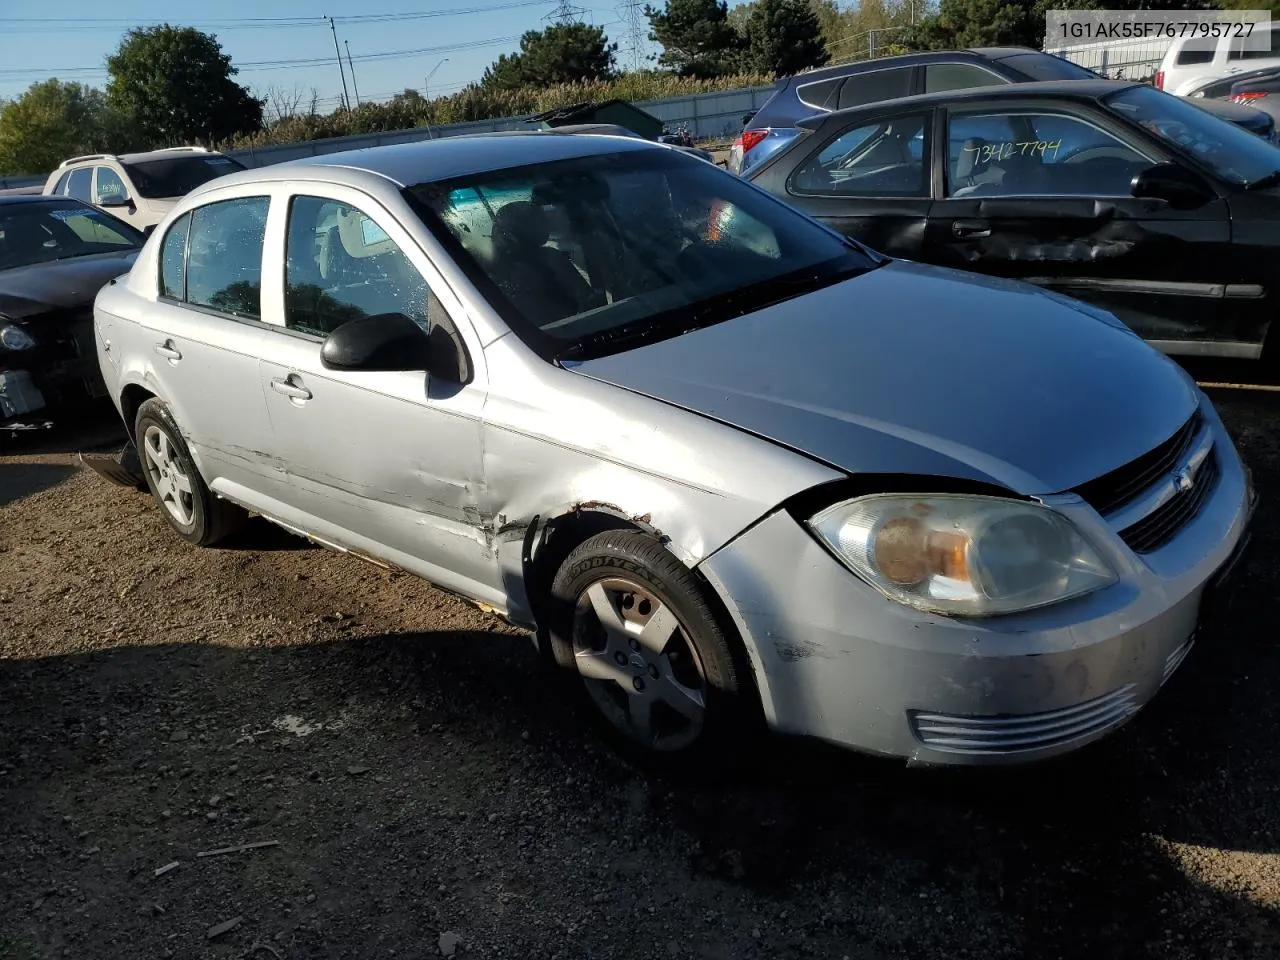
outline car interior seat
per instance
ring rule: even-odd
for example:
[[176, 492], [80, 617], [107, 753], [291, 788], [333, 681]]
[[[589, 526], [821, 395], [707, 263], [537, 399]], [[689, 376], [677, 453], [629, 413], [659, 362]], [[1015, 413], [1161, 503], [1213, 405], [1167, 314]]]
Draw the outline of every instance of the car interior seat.
[[595, 299], [590, 286], [565, 252], [547, 246], [551, 228], [544, 210], [530, 201], [519, 200], [507, 203], [497, 211], [493, 228], [494, 259], [490, 267], [491, 277], [533, 323], [544, 325], [591, 308]]

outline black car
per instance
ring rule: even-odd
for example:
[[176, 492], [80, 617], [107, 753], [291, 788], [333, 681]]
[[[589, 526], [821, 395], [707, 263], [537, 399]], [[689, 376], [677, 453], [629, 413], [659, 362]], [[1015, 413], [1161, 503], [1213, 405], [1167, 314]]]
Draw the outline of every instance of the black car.
[[[807, 133], [745, 176], [755, 184], [857, 240], [889, 255], [1034, 283], [1102, 306], [1168, 353], [1252, 358], [1261, 357], [1269, 328], [1280, 306], [1280, 149], [1178, 97], [1129, 81], [1091, 80], [991, 87], [913, 97], [815, 117], [803, 125]], [[1268, 360], [1280, 362], [1280, 332], [1267, 343]]]
[[[773, 94], [760, 110], [743, 118], [744, 128], [732, 147], [727, 164], [729, 171], [743, 175], [803, 133], [799, 121], [813, 116], [921, 94], [940, 93], [985, 86], [1055, 81], [1102, 79], [1099, 74], [1063, 58], [1027, 47], [995, 47], [921, 52], [831, 66], [779, 79]], [[1223, 100], [1197, 100], [1198, 105], [1268, 140], [1276, 136], [1275, 120], [1269, 114]]]
[[95, 296], [105, 283], [129, 271], [144, 240], [140, 232], [94, 207], [73, 199], [38, 196], [0, 196], [0, 434], [47, 427], [58, 410], [67, 414], [82, 402], [105, 396], [94, 339], [92, 310]]

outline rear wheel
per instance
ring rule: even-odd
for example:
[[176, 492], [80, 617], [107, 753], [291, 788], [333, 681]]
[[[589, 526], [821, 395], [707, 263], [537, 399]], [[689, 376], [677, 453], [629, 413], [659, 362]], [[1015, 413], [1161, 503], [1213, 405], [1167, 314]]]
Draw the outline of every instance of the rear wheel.
[[736, 755], [755, 733], [753, 689], [747, 676], [745, 660], [721, 625], [698, 579], [653, 537], [638, 532], [614, 530], [591, 537], [572, 552], [558, 572], [552, 587], [551, 650], [558, 666], [572, 672], [609, 736], [623, 747], [654, 759], [723, 761]]
[[240, 527], [248, 515], [240, 508], [213, 495], [202, 479], [168, 407], [159, 399], [151, 398], [141, 404], [135, 418], [135, 436], [143, 473], [149, 490], [161, 507], [164, 517], [174, 531], [189, 542], [202, 546], [215, 544]]

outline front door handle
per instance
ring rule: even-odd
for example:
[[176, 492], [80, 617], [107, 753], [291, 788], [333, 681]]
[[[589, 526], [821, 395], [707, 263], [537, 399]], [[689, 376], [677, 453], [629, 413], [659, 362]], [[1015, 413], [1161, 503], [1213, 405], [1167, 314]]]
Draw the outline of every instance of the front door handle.
[[980, 220], [957, 220], [952, 225], [952, 234], [958, 238], [984, 238], [990, 236], [991, 230], [989, 222]]
[[181, 352], [173, 346], [173, 340], [166, 340], [165, 342], [155, 344], [154, 349], [155, 353], [164, 358], [172, 362], [180, 361], [182, 357]]
[[306, 401], [312, 398], [311, 391], [303, 386], [292, 377], [286, 379], [276, 378], [271, 379], [271, 386], [274, 391], [294, 400]]

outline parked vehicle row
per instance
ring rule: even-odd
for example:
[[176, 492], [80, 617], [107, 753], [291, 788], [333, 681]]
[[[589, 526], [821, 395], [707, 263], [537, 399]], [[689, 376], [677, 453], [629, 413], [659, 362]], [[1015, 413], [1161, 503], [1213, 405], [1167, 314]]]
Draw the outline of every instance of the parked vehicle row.
[[[1248, 473], [1209, 401], [1186, 374], [1108, 313], [1035, 286], [892, 259], [833, 231], [765, 192], [702, 161], [639, 139], [542, 133], [461, 137], [337, 154], [234, 174], [197, 188], [167, 215], [129, 273], [102, 289], [95, 306], [98, 357], [110, 393], [140, 453], [145, 481], [175, 533], [198, 545], [217, 542], [251, 511], [329, 546], [418, 574], [534, 630], [549, 658], [617, 741], [647, 755], [704, 763], [744, 750], [759, 725], [924, 764], [995, 764], [1051, 756], [1096, 740], [1134, 716], [1184, 660], [1245, 542], [1254, 499]], [[887, 171], [909, 163], [912, 138], [888, 132]]]

